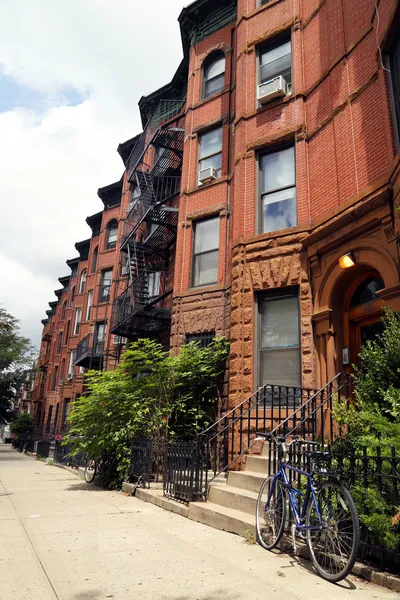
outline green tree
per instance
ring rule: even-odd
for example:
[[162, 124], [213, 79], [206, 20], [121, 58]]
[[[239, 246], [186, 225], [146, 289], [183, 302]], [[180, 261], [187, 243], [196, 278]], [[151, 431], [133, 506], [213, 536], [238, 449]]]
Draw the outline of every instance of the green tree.
[[64, 442], [72, 445], [72, 454], [82, 452], [96, 459], [106, 454], [113, 454], [117, 458], [119, 477], [125, 470], [129, 461], [131, 440], [135, 437], [171, 439], [178, 436], [182, 439], [193, 439], [198, 431], [205, 427], [216, 414], [228, 352], [228, 343], [223, 339], [217, 339], [207, 348], [201, 349], [199, 345], [192, 343], [182, 348], [179, 354], [175, 355], [165, 352], [160, 344], [150, 339], [141, 339], [131, 345], [114, 371], [91, 371], [86, 376], [87, 393], [76, 400], [69, 416], [69, 430]]
[[27, 369], [33, 360], [33, 349], [30, 340], [20, 335], [20, 329], [18, 320], [16, 319], [0, 306], [0, 424], [8, 424], [13, 418], [12, 402], [16, 388], [22, 383]]
[[31, 433], [34, 429], [34, 422], [33, 418], [30, 414], [26, 413], [18, 413], [18, 414], [13, 421], [10, 426], [11, 432], [15, 434], [19, 437], [23, 436], [25, 434]]

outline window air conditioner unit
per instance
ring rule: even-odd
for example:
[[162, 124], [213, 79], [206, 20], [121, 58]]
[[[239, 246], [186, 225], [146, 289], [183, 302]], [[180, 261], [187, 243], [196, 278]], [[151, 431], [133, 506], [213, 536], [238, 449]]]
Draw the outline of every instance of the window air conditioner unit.
[[68, 373], [67, 378], [67, 380], [71, 380], [73, 379], [73, 375], [72, 373]]
[[217, 177], [217, 173], [215, 168], [213, 167], [210, 167], [200, 170], [199, 175], [199, 182], [203, 184], [204, 183], [212, 181], [216, 179]]
[[288, 84], [282, 76], [278, 76], [273, 79], [266, 82], [262, 83], [258, 86], [257, 99], [261, 104], [265, 104], [273, 100], [273, 99], [286, 96], [288, 93]]

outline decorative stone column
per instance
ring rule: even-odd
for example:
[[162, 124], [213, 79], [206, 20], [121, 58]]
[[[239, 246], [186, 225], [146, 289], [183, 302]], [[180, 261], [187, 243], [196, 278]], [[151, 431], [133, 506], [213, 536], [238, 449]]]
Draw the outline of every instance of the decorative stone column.
[[318, 386], [322, 387], [336, 375], [337, 371], [337, 359], [335, 343], [335, 334], [332, 322], [332, 309], [327, 309], [313, 315], [314, 332], [316, 343], [318, 368], [317, 369]]

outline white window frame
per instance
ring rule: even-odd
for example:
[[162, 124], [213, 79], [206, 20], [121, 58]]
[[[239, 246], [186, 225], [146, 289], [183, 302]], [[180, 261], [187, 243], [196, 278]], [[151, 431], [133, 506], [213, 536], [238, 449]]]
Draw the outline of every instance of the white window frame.
[[[200, 171], [206, 168], [202, 166], [202, 163], [208, 159], [215, 157], [220, 155], [221, 159], [221, 166], [216, 169], [217, 173], [217, 179], [221, 178], [222, 174], [222, 164], [223, 142], [223, 125], [221, 124], [218, 126], [198, 134], [198, 185], [202, 185], [200, 181]], [[205, 135], [217, 130], [221, 130], [221, 148], [216, 152], [202, 156], [202, 141]]]
[[[194, 223], [193, 237], [192, 258], [192, 287], [201, 287], [206, 286], [218, 284], [219, 253], [220, 229], [220, 216], [218, 215]], [[218, 220], [218, 238], [216, 241], [216, 245], [214, 248], [201, 252], [195, 252], [196, 242], [196, 230], [199, 225], [205, 223], [212, 221], [213, 220]], [[196, 273], [196, 258], [202, 256], [212, 253], [216, 253], [217, 257], [216, 261], [217, 265], [217, 275], [216, 280], [211, 282], [199, 283]]]
[[74, 335], [78, 335], [80, 330], [80, 326], [82, 317], [82, 308], [77, 308], [75, 314], [74, 334]]
[[68, 371], [67, 378], [69, 380], [73, 379], [75, 366], [74, 365], [75, 360], [76, 356], [76, 350], [71, 350], [70, 354], [70, 358]]
[[88, 293], [87, 299], [86, 316], [86, 321], [89, 321], [90, 317], [91, 310], [93, 302], [93, 290], [89, 290]]
[[86, 269], [84, 269], [81, 274], [80, 278], [79, 289], [79, 293], [81, 293], [81, 294], [85, 292], [86, 284], [87, 273]]

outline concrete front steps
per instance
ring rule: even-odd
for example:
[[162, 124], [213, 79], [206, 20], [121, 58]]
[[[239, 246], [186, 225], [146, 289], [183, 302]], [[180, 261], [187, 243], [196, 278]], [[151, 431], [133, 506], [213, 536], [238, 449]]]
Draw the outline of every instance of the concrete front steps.
[[263, 455], [249, 455], [245, 457], [245, 467], [243, 471], [231, 471], [227, 474], [226, 483], [218, 482], [217, 484], [211, 483], [209, 494], [207, 502], [193, 502], [189, 504], [188, 518], [218, 529], [237, 534], [245, 538], [255, 534], [255, 515], [257, 496], [261, 485], [268, 474], [268, 460], [267, 456], [268, 445], [264, 444]]

